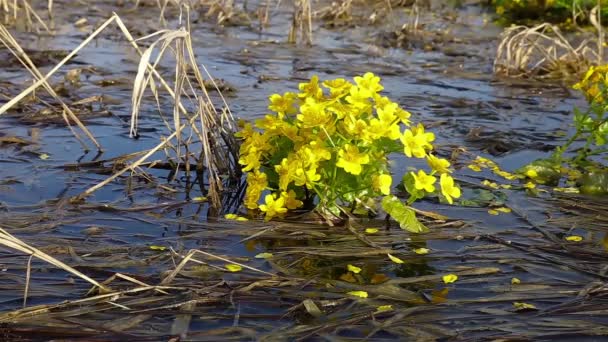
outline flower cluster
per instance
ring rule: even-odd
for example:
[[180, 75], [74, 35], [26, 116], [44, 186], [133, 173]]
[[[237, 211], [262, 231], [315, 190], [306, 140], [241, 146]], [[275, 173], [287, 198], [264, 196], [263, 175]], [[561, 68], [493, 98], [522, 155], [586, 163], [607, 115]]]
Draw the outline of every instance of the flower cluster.
[[241, 129], [238, 135], [242, 140], [239, 163], [247, 174], [246, 208], [264, 211], [266, 219], [284, 215], [287, 211], [303, 207], [305, 203], [317, 203], [317, 207], [323, 213], [339, 214], [344, 206], [354, 210], [375, 206], [375, 199], [383, 195], [390, 195], [393, 178], [389, 171], [388, 154], [401, 153], [410, 158], [426, 158], [431, 170], [429, 174], [422, 170], [411, 174], [411, 185], [424, 194], [436, 192], [437, 175], [440, 179], [441, 195], [450, 203], [461, 194], [450, 174], [450, 162], [432, 155], [434, 134], [426, 131], [422, 124], [411, 125], [409, 113], [380, 92], [384, 89], [379, 78], [370, 72], [354, 78], [354, 83], [342, 78], [320, 82], [317, 76], [313, 76], [310, 81], [299, 85], [299, 93], [289, 92], [270, 96], [268, 109], [273, 112], [253, 124], [241, 122]]
[[601, 104], [605, 102], [604, 96], [605, 90], [608, 86], [608, 65], [603, 65], [599, 66], [591, 66], [586, 73], [580, 82], [576, 83], [573, 87], [574, 89], [579, 90], [584, 94], [590, 104]]

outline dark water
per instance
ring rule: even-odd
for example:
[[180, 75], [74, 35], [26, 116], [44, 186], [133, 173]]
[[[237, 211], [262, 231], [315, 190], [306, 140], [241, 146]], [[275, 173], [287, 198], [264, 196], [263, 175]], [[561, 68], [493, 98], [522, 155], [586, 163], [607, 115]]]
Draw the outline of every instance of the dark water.
[[[570, 132], [572, 107], [585, 105], [583, 99], [561, 83], [502, 79], [492, 74], [492, 62], [501, 28], [492, 23], [492, 14], [475, 4], [458, 8], [435, 4], [432, 11], [423, 11], [420, 20], [426, 31], [443, 32], [450, 39], [431, 48], [389, 48], [384, 37], [408, 20], [401, 7], [383, 25], [353, 25], [329, 30], [315, 23], [313, 47], [285, 44], [291, 17], [291, 4], [282, 4], [272, 10], [270, 25], [260, 33], [254, 26], [218, 27], [212, 19], [193, 14], [192, 35], [199, 63], [204, 64], [215, 78], [222, 79], [236, 91], [225, 93], [231, 109], [237, 118], [254, 119], [265, 114], [269, 94], [297, 89], [297, 84], [316, 74], [321, 78], [350, 77], [370, 71], [380, 76], [387, 95], [413, 114], [413, 118], [433, 127], [440, 153], [448, 157], [452, 147], [462, 146], [471, 154], [491, 157], [509, 172], [535, 159], [543, 157], [564, 140], [562, 132]], [[27, 147], [11, 144], [0, 145], [0, 221], [7, 230], [29, 243], [46, 248], [56, 247], [53, 255], [71, 264], [80, 264], [62, 246], [74, 246], [77, 256], [93, 251], [108, 258], [107, 264], [80, 268], [101, 280], [116, 272], [131, 274], [153, 282], [163, 270], [171, 269], [168, 259], [159, 264], [136, 264], [151, 253], [148, 246], [155, 245], [213, 250], [234, 257], [252, 257], [263, 250], [287, 251], [296, 246], [276, 240], [239, 242], [243, 235], [230, 233], [230, 224], [207, 222], [204, 206], [180, 203], [188, 198], [202, 195], [198, 191], [169, 193], [142, 182], [132, 197], [125, 197], [125, 178], [100, 189], [81, 206], [57, 205], [57, 200], [71, 197], [109, 176], [85, 169], [71, 170], [64, 165], [115, 157], [153, 147], [166, 131], [156, 112], [154, 100], [147, 97], [140, 121], [141, 137], [136, 140], [128, 137], [132, 81], [137, 69], [138, 58], [113, 25], [100, 39], [96, 39], [62, 70], [83, 68], [80, 84], [69, 91], [71, 100], [104, 94], [113, 100], [84, 122], [105, 149], [102, 155], [84, 151], [65, 125], [23, 120], [24, 113], [10, 113], [0, 119], [0, 135], [30, 138], [33, 130], [39, 132], [37, 143]], [[547, 285], [546, 293], [563, 289], [563, 296], [537, 301], [536, 306], [548, 308], [571, 300], [593, 277], [527, 255], [520, 250], [490, 249], [488, 241], [474, 239], [477, 235], [498, 234], [514, 241], [542, 243], [541, 235], [518, 215], [487, 215], [487, 208], [450, 207], [427, 201], [417, 207], [468, 221], [470, 226], [412, 242], [397, 234], [393, 248], [428, 247], [437, 255], [424, 260], [419, 258], [400, 266], [387, 263], [371, 265], [394, 279], [437, 274], [468, 267], [497, 267], [502, 271], [482, 279], [464, 279], [449, 290], [446, 303], [438, 305], [435, 314], [427, 312], [418, 323], [431, 322], [452, 332], [462, 329], [464, 338], [473, 339], [484, 336], [524, 336], [527, 328], [539, 337], [547, 333], [553, 316], [545, 317], [547, 325], [531, 325], [517, 315], [473, 318], [483, 309], [510, 310], [512, 299], [477, 301], [494, 296], [516, 276], [525, 284]], [[40, 36], [12, 30], [27, 51], [70, 50], [89, 34], [93, 26], [75, 28], [71, 23], [86, 15], [90, 24], [103, 22], [114, 6], [100, 2], [79, 8], [58, 1], [54, 36]], [[66, 274], [37, 261], [29, 304], [48, 304], [84, 296], [85, 284], [66, 282]], [[280, 317], [286, 306], [265, 299], [259, 302], [244, 299], [238, 307], [243, 317], [241, 325], [264, 334], [278, 327], [262, 316]], [[11, 310], [21, 307], [25, 256], [17, 260], [7, 252], [3, 279], [0, 309]], [[522, 191], [507, 191], [509, 205], [533, 222], [542, 223], [548, 212], [557, 211], [550, 203], [528, 198]], [[161, 28], [156, 7], [143, 7], [132, 13], [119, 8], [117, 12], [137, 37]], [[14, 95], [28, 85], [29, 76], [15, 62], [2, 68], [2, 94]], [[357, 258], [312, 258], [313, 275], [338, 278], [347, 263], [357, 262]], [[231, 325], [234, 307], [219, 308], [227, 317], [206, 321], [201, 311], [191, 325], [191, 330], [201, 332]], [[425, 282], [404, 287], [415, 292], [441, 291], [443, 283]], [[128, 212], [103, 210], [98, 203], [124, 208], [158, 205], [158, 210]], [[462, 167], [455, 175], [464, 180], [479, 182], [479, 177], [496, 178], [489, 173], [478, 174]], [[502, 327], [487, 335], [473, 326], [491, 326], [494, 319]], [[395, 178], [410, 165], [397, 158], [394, 162]], [[171, 319], [159, 314], [151, 325], [162, 326]], [[289, 327], [302, 321], [283, 317], [280, 327]], [[99, 80], [118, 80], [117, 85], [100, 87]], [[270, 269], [262, 260], [251, 260], [252, 266]], [[185, 187], [185, 179], [180, 178], [171, 185], [178, 189]], [[178, 13], [170, 7], [165, 17], [174, 19]], [[334, 336], [362, 336], [347, 330]], [[433, 336], [458, 338], [458, 334], [437, 333]], [[167, 177], [168, 171], [152, 171], [156, 177]], [[88, 234], [90, 227], [101, 227], [100, 234]], [[295, 244], [315, 246], [312, 238]], [[62, 82], [62, 72], [53, 81]], [[300, 259], [301, 274], [307, 275]], [[473, 131], [481, 138], [470, 139]], [[8, 60], [6, 48], [0, 54]], [[48, 71], [53, 63], [40, 67]], [[43, 153], [50, 157], [44, 160], [39, 157]], [[120, 264], [129, 259], [135, 264]], [[160, 152], [152, 159], [162, 159]]]

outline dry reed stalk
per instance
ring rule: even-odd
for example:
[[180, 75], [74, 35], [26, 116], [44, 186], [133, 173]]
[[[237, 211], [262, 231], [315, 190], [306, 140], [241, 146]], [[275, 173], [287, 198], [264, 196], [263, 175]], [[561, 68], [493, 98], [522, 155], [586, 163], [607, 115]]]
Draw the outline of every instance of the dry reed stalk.
[[[34, 247], [31, 246], [15, 237], [2, 228], [0, 228], [0, 245], [16, 250], [37, 258], [64, 270], [88, 282], [104, 291], [110, 291], [107, 287], [66, 264], [43, 252]], [[27, 285], [29, 285], [29, 278], [30, 272], [28, 266], [27, 276], [28, 280], [26, 283], [26, 289], [25, 294], [27, 297]], [[24, 306], [26, 302], [26, 298], [24, 298]]]
[[[178, 164], [182, 162], [186, 165], [190, 165], [190, 159], [194, 158], [195, 164], [208, 171], [210, 187], [209, 193], [212, 205], [217, 208], [221, 207], [219, 192], [223, 189], [220, 174], [227, 172], [233, 178], [240, 177], [238, 162], [238, 144], [233, 135], [237, 128], [228, 106], [217, 85], [205, 67], [199, 68], [196, 59], [189, 31], [184, 28], [177, 30], [162, 30], [137, 40], [132, 36], [120, 18], [115, 13], [48, 73], [43, 76], [35, 67], [31, 61], [4, 27], [0, 25], [2, 42], [15, 54], [37, 79], [35, 83], [0, 108], [1, 115], [41, 85], [62, 104], [64, 115], [68, 114], [96, 145], [100, 148], [94, 138], [65, 104], [56, 95], [47, 80], [62, 66], [113, 22], [117, 25], [131, 45], [141, 56], [137, 74], [134, 83], [132, 102], [131, 136], [136, 136], [140, 109], [146, 89], [150, 88], [160, 109], [159, 91], [164, 90], [173, 98], [173, 124], [164, 121], [172, 133], [138, 160], [102, 182], [88, 189], [75, 198], [79, 199], [84, 198], [127, 171], [134, 171], [154, 153], [171, 145], [171, 140], [175, 139], [176, 143], [173, 157]], [[173, 52], [176, 60], [175, 71], [175, 80], [172, 88], [160, 75], [156, 69], [167, 51]], [[203, 74], [212, 82], [220, 95], [224, 110], [218, 113], [206, 88]], [[179, 146], [188, 146], [187, 151], [192, 150], [193, 136], [201, 143], [199, 156], [188, 152], [184, 157]], [[152, 38], [158, 38], [144, 51], [138, 46], [138, 41]], [[151, 56], [158, 46], [158, 53], [155, 60], [151, 62]], [[187, 139], [183, 139], [182, 132], [187, 129], [189, 134]], [[193, 73], [195, 81], [190, 80], [187, 73]], [[196, 108], [192, 113], [186, 108]], [[184, 99], [189, 99], [190, 103], [185, 103]]]
[[507, 29], [503, 32], [501, 41], [498, 46], [497, 53], [494, 63], [494, 73], [512, 76], [539, 76], [550, 75], [556, 72], [564, 72], [575, 74], [583, 72], [590, 64], [600, 60], [601, 52], [589, 47], [589, 40], [584, 40], [575, 48], [561, 33], [558, 27], [547, 23], [543, 23], [533, 27], [515, 26]]
[[294, 11], [292, 19], [292, 24], [289, 31], [288, 38], [288, 42], [295, 45], [298, 41], [298, 34], [307, 46], [312, 46], [312, 12], [310, 0], [296, 0], [294, 7]]
[[[73, 120], [76, 124], [100, 151], [101, 147], [92, 134], [78, 118], [74, 112], [61, 100], [51, 85], [47, 81], [48, 77], [42, 75], [42, 74], [35, 65], [19, 44], [5, 27], [0, 23], [0, 41], [19, 61], [32, 75], [36, 79], [39, 81], [41, 86], [60, 104], [62, 111], [62, 116], [64, 120], [77, 139], [81, 142], [85, 150], [87, 150], [86, 144], [81, 139], [77, 132], [73, 130], [69, 120]], [[9, 108], [8, 105], [14, 101], [10, 101], [0, 109], [0, 116], [4, 111], [5, 107]]]
[[[30, 2], [26, 0], [21, 0], [21, 7], [17, 0], [13, 0], [12, 4], [9, 0], [0, 0], [0, 11], [10, 15], [14, 19], [12, 20], [16, 21], [23, 16], [25, 18], [28, 30], [34, 28], [32, 17], [42, 26], [47, 33], [51, 33], [50, 29], [30, 4]], [[50, 17], [52, 17], [53, 1], [49, 0], [47, 2], [47, 9]], [[21, 11], [24, 11], [23, 15], [22, 16]], [[38, 30], [37, 26], [36, 28], [37, 32]]]
[[333, 2], [328, 6], [319, 10], [314, 12], [313, 15], [316, 18], [320, 18], [324, 20], [331, 20], [335, 21], [339, 19], [348, 19], [352, 18], [352, 12], [353, 0], [340, 0], [342, 1]]

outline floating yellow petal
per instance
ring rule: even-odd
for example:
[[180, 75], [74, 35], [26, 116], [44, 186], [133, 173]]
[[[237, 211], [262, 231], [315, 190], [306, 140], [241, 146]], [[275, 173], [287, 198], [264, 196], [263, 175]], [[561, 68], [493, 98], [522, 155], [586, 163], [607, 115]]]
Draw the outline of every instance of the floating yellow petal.
[[444, 275], [442, 278], [443, 282], [446, 284], [452, 283], [458, 280], [458, 276], [454, 274], [447, 274], [449, 275]]
[[264, 252], [256, 255], [255, 258], [260, 259], [269, 259], [273, 257], [273, 254], [271, 253]]
[[377, 228], [366, 228], [365, 231], [365, 233], [370, 234], [374, 234], [378, 232], [380, 230]]
[[368, 293], [364, 291], [353, 291], [346, 293], [349, 295], [358, 297], [362, 298], [366, 298], [368, 297]]
[[567, 236], [565, 239], [568, 241], [575, 242], [579, 242], [583, 240], [584, 239], [580, 236], [574, 235], [570, 236]]
[[514, 302], [513, 305], [514, 306], [516, 310], [537, 310], [537, 308], [532, 304], [521, 302]]
[[200, 197], [196, 197], [192, 198], [192, 201], [195, 202], [203, 202], [207, 201], [207, 197], [201, 196]]
[[231, 220], [242, 221], [248, 221], [248, 219], [244, 217], [234, 214], [226, 214], [224, 217], [227, 219]]
[[425, 248], [419, 248], [412, 250], [417, 254], [418, 254], [422, 255], [427, 254], [429, 253], [429, 249]]
[[390, 254], [387, 254], [387, 255], [391, 261], [392, 261], [397, 264], [403, 264], [404, 262], [404, 261]]
[[152, 250], [162, 251], [166, 250], [167, 247], [163, 246], [158, 246], [152, 245], [148, 247]]
[[511, 279], [511, 283], [512, 285], [516, 285], [521, 283], [520, 279], [514, 277], [514, 278]]
[[393, 310], [393, 309], [392, 305], [381, 305], [383, 306], [378, 306], [376, 310], [376, 313], [389, 311]]
[[226, 264], [225, 267], [228, 271], [233, 272], [238, 272], [242, 270], [242, 267], [240, 265], [232, 264]]
[[466, 167], [473, 171], [477, 172], [481, 172], [481, 170], [480, 166], [473, 164], [471, 164]]
[[46, 160], [50, 158], [50, 156], [48, 154], [44, 153], [42, 154], [40, 154], [39, 157], [41, 160]]
[[360, 273], [362, 269], [359, 267], [352, 265], [349, 264], [347, 267], [348, 271], [350, 271], [356, 274]]

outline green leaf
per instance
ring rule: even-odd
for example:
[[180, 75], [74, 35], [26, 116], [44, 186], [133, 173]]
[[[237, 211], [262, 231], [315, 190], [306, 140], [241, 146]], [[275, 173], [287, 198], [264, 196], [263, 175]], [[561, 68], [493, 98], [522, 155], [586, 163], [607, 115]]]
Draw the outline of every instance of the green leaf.
[[392, 217], [399, 223], [401, 228], [410, 232], [415, 233], [424, 233], [429, 231], [429, 229], [419, 221], [416, 217], [414, 210], [413, 210], [407, 206], [396, 197], [394, 196], [385, 196], [382, 200], [382, 208]]
[[402, 181], [405, 189], [410, 195], [408, 199], [408, 203], [410, 204], [414, 202], [418, 199], [419, 199], [423, 198], [425, 194], [423, 190], [419, 190], [415, 188], [415, 180], [412, 173], [408, 172], [403, 176], [403, 177]]

